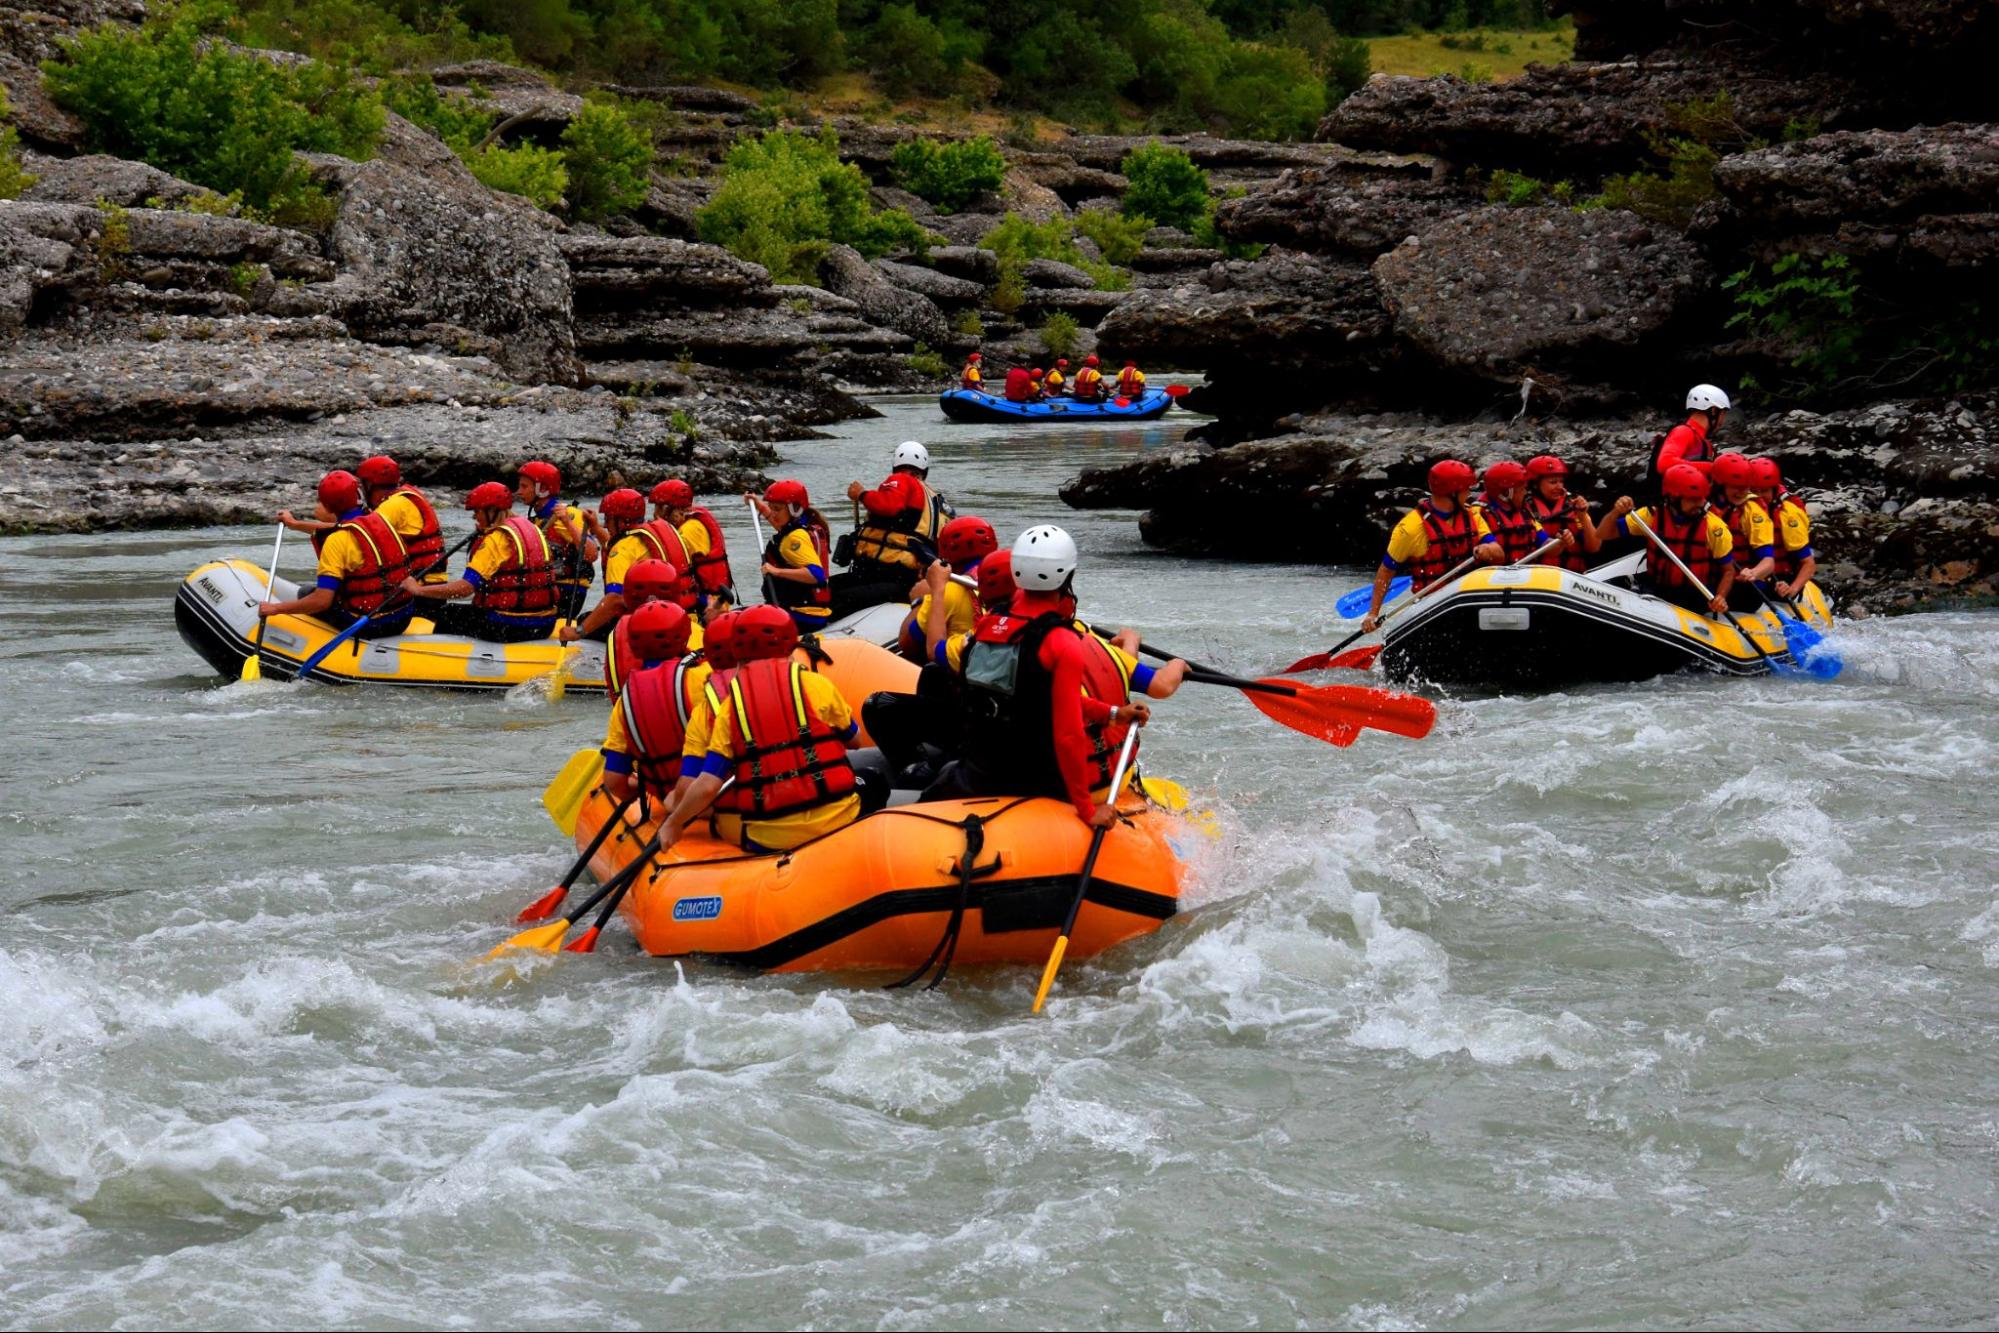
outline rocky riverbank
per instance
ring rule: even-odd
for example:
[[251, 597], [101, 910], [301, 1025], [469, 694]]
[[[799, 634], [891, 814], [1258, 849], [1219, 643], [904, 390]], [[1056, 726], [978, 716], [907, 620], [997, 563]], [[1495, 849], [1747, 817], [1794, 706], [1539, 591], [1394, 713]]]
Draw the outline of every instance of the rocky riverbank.
[[1205, 368], [1210, 380], [1188, 403], [1217, 415], [1201, 446], [1070, 484], [1070, 504], [1142, 507], [1147, 542], [1231, 554], [1376, 559], [1386, 522], [1415, 498], [1424, 466], [1446, 452], [1477, 462], [1550, 450], [1567, 456], [1599, 498], [1636, 485], [1650, 440], [1677, 420], [1687, 385], [1708, 380], [1739, 391], [1725, 445], [1776, 453], [1818, 515], [1827, 582], [1853, 605], [1906, 608], [1935, 598], [1990, 597], [1999, 574], [1999, 492], [1989, 455], [1999, 424], [1990, 390], [1999, 376], [1999, 137], [1981, 75], [1999, 53], [1999, 9], [1913, 0], [1573, 4], [1582, 59], [1502, 85], [1378, 77], [1325, 118], [1318, 137], [1335, 155], [1219, 206], [1222, 234], [1272, 247], [1256, 261], [1225, 263], [1110, 313], [1097, 334], [1110, 354]]

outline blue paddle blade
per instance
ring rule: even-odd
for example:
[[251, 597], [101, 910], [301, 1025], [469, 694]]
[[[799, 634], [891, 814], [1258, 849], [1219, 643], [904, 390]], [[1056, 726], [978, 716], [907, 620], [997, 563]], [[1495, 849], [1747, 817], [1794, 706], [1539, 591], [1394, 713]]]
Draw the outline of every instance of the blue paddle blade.
[[1792, 658], [1805, 672], [1819, 679], [1829, 680], [1837, 677], [1843, 669], [1843, 662], [1835, 650], [1825, 645], [1823, 637], [1817, 630], [1801, 621], [1784, 619], [1783, 626], [1787, 647]]
[[[1342, 596], [1335, 605], [1339, 616], [1345, 619], [1355, 619], [1363, 616], [1367, 613], [1372, 594], [1372, 585], [1355, 589]], [[1411, 578], [1404, 576], [1395, 579], [1391, 582], [1384, 597], [1384, 605], [1408, 591], [1411, 586]]]

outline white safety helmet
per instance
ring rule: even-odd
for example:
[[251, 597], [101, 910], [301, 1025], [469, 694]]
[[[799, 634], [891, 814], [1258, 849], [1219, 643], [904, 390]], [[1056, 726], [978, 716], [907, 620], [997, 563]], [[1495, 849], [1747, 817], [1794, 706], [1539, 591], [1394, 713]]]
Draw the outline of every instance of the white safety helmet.
[[894, 452], [893, 467], [911, 467], [926, 473], [930, 467], [930, 457], [925, 446], [919, 442], [911, 440], [901, 443]]
[[1701, 384], [1692, 388], [1687, 395], [1686, 408], [1690, 411], [1703, 411], [1712, 409], [1729, 410], [1732, 405], [1726, 393], [1718, 387], [1710, 384]]
[[1075, 542], [1063, 529], [1050, 525], [1039, 525], [1026, 530], [1016, 539], [1011, 551], [1011, 567], [1015, 584], [1022, 590], [1045, 593], [1058, 591], [1066, 584], [1078, 566], [1079, 556]]

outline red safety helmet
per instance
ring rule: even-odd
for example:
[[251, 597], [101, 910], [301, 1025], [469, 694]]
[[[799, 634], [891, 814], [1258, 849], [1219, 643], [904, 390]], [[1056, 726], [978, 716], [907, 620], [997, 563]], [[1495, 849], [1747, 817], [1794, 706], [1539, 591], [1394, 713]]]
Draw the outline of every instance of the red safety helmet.
[[622, 594], [627, 606], [637, 606], [671, 596], [679, 577], [674, 565], [656, 558], [649, 558], [634, 562], [626, 572], [622, 588]]
[[799, 636], [797, 626], [788, 612], [777, 606], [766, 604], [743, 609], [737, 615], [733, 638], [733, 651], [738, 663], [785, 657], [797, 646]]
[[1736, 487], [1749, 487], [1753, 485], [1753, 472], [1748, 458], [1738, 452], [1726, 452], [1717, 455], [1710, 465], [1710, 479], [1725, 488]]
[[319, 482], [317, 496], [318, 502], [337, 516], [348, 512], [364, 503], [361, 483], [354, 474], [343, 470], [336, 470], [325, 474]]
[[1487, 492], [1504, 491], [1526, 483], [1528, 476], [1527, 469], [1520, 464], [1511, 460], [1503, 460], [1488, 466], [1484, 476], [1484, 484]]
[[642, 661], [657, 661], [678, 656], [685, 652], [690, 637], [691, 625], [688, 615], [681, 607], [670, 602], [650, 601], [630, 612], [628, 636], [630, 644]]
[[400, 467], [395, 460], [385, 455], [378, 455], [364, 460], [355, 468], [356, 474], [363, 484], [371, 490], [397, 486], [401, 481]]
[[685, 508], [693, 503], [693, 493], [690, 485], [683, 480], [675, 479], [668, 479], [657, 484], [652, 490], [649, 497], [652, 504], [672, 508]]
[[741, 613], [738, 609], [719, 613], [705, 624], [702, 652], [705, 660], [715, 669], [725, 669], [737, 665], [734, 649], [734, 636], [737, 622]]
[[645, 517], [645, 499], [636, 489], [620, 488], [606, 496], [600, 509], [605, 519], [632, 521], [642, 521]]
[[1702, 470], [1690, 464], [1680, 463], [1668, 468], [1663, 476], [1662, 489], [1666, 497], [1676, 499], [1692, 498], [1705, 500], [1711, 492], [1710, 478]]
[[1428, 475], [1428, 486], [1430, 493], [1441, 495], [1458, 495], [1471, 489], [1476, 481], [1476, 475], [1469, 465], [1457, 459], [1447, 459], [1434, 464]]
[[1530, 481], [1537, 481], [1546, 477], [1564, 477], [1569, 473], [1565, 463], [1558, 457], [1548, 454], [1532, 457], [1525, 466], [1526, 475]]
[[491, 481], [476, 486], [466, 497], [465, 508], [473, 510], [511, 509], [515, 499], [515, 494], [501, 482]]
[[1040, 367], [1034, 367], [1029, 372], [1031, 376], [1038, 379], [1044, 377], [1045, 373], [1044, 369]]
[[975, 351], [968, 355], [968, 361], [976, 362], [982, 360], [982, 353]]
[[1016, 592], [1011, 566], [1010, 553], [997, 551], [981, 560], [976, 573], [978, 599], [986, 609], [1000, 609], [1010, 604]]
[[764, 498], [766, 503], [773, 505], [795, 505], [801, 508], [807, 507], [810, 503], [807, 489], [802, 483], [792, 479], [783, 479], [772, 483], [767, 489]]
[[1098, 356], [1094, 354], [1089, 354], [1084, 360], [1084, 365], [1094, 367], [1100, 365]]
[[1136, 368], [1136, 362], [1133, 360], [1127, 360], [1124, 364], [1124, 368]]
[[525, 478], [550, 495], [558, 494], [561, 489], [561, 476], [559, 470], [552, 464], [545, 461], [535, 460], [521, 465], [518, 476]]
[[972, 516], [961, 516], [948, 522], [938, 534], [938, 551], [941, 559], [952, 565], [957, 565], [987, 556], [998, 549], [997, 533], [986, 520]]
[[1750, 459], [1751, 484], [1758, 488], [1780, 488], [1783, 484], [1781, 468], [1775, 459], [1764, 457]]
[[1066, 367], [1071, 363], [1065, 358], [1058, 358], [1056, 365], [1058, 369]]

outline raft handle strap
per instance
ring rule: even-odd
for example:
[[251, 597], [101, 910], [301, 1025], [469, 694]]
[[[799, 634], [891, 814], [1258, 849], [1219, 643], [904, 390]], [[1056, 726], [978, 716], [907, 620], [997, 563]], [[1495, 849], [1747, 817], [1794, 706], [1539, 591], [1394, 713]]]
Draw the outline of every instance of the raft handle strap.
[[985, 865], [976, 864], [985, 844], [985, 816], [969, 813], [961, 824], [966, 836], [966, 846], [957, 866], [959, 892], [946, 926], [931, 954], [911, 973], [884, 988], [895, 989], [908, 987], [920, 979], [936, 964], [936, 973], [923, 988], [926, 992], [938, 988], [946, 978], [953, 960], [971, 893], [972, 880], [999, 873], [1003, 863], [998, 856]]

